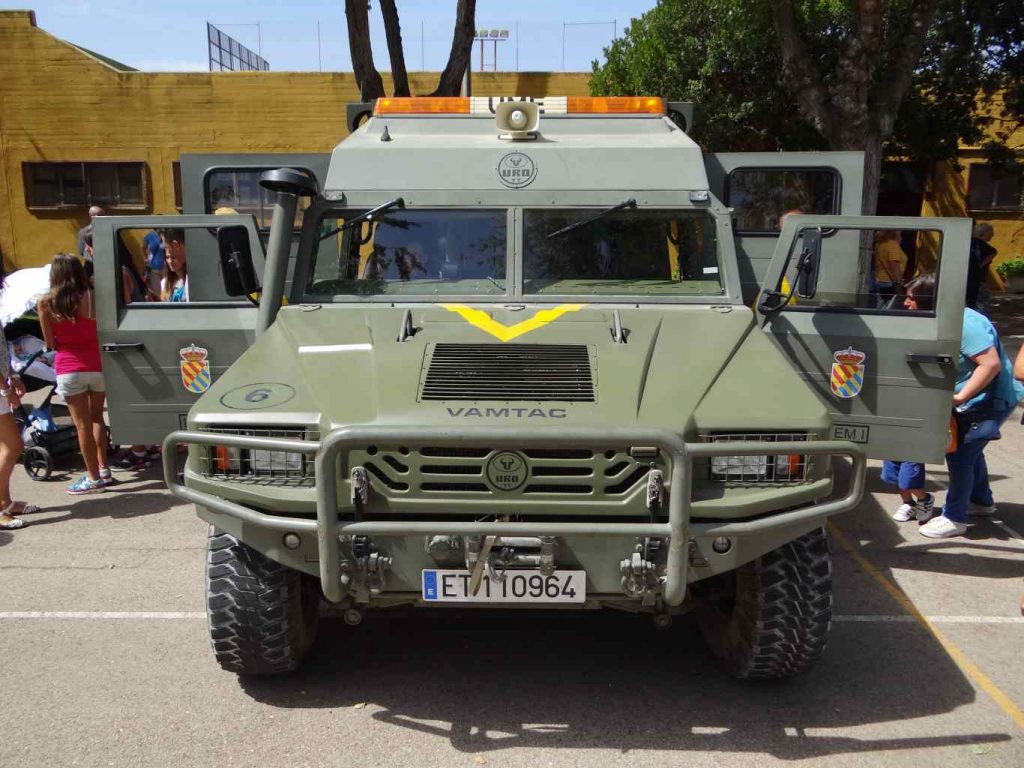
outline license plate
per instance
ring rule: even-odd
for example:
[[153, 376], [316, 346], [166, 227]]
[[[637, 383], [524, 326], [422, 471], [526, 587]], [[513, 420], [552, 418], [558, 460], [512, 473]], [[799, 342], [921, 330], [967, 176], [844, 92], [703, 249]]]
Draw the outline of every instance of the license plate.
[[485, 572], [476, 595], [469, 594], [471, 574], [466, 570], [422, 570], [422, 599], [429, 602], [520, 603], [581, 603], [585, 601], [585, 570], [560, 570], [547, 577], [538, 570], [506, 570], [504, 579], [492, 581]]

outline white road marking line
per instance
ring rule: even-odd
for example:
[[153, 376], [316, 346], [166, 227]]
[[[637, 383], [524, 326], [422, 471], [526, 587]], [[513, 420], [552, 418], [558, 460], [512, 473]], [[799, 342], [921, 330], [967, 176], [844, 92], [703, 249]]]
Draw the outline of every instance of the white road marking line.
[[[1024, 624], [1024, 617], [990, 616], [927, 616], [928, 621], [937, 624]], [[902, 614], [900, 615], [836, 615], [832, 617], [833, 621], [839, 623], [916, 623], [915, 617], [908, 615]]]
[[198, 619], [207, 617], [205, 612], [124, 612], [102, 611], [93, 612], [81, 611], [0, 611], [0, 619], [76, 619], [143, 620], [152, 619], [167, 620]]
[[[148, 612], [84, 611], [0, 611], [0, 620], [35, 619], [123, 620], [185, 620], [206, 619], [206, 612]], [[928, 616], [928, 620], [937, 624], [1024, 624], [1024, 617], [990, 616]], [[913, 623], [917, 619], [908, 615], [835, 615], [831, 619], [837, 623]]]

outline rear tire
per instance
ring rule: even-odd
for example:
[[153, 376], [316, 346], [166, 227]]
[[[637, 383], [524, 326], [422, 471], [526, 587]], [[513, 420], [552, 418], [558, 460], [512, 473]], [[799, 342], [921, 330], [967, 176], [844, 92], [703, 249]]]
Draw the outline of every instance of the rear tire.
[[729, 599], [708, 602], [697, 610], [698, 625], [710, 649], [727, 672], [739, 678], [780, 679], [800, 674], [810, 668], [824, 652], [831, 619], [832, 607], [831, 565], [825, 529], [819, 528], [774, 550], [726, 575], [733, 579], [735, 589]]
[[225, 670], [244, 675], [271, 675], [295, 671], [314, 640], [319, 616], [320, 591], [304, 574], [273, 561], [228, 534], [211, 527], [208, 538], [206, 570], [207, 615], [211, 639], [216, 659]]

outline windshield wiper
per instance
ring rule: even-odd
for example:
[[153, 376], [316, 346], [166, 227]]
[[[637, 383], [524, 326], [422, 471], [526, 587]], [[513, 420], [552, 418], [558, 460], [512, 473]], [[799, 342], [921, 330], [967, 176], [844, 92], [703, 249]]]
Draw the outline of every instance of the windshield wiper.
[[601, 211], [594, 215], [566, 226], [547, 235], [544, 239], [551, 239], [568, 233], [584, 227], [615, 212], [626, 209], [635, 209], [637, 204], [635, 199], [629, 198], [621, 203]]
[[395, 209], [404, 209], [405, 205], [404, 198], [400, 197], [386, 202], [355, 217], [345, 222], [342, 226], [338, 227], [323, 235], [318, 239], [321, 241], [327, 238], [335, 235], [365, 221], [371, 221], [376, 217]]

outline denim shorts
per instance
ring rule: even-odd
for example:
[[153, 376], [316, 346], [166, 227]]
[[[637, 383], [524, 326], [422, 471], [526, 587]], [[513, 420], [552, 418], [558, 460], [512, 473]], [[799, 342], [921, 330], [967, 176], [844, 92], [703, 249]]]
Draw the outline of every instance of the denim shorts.
[[925, 469], [923, 464], [915, 462], [884, 460], [881, 476], [882, 481], [891, 485], [895, 485], [901, 490], [920, 490], [924, 488], [925, 480]]
[[102, 372], [75, 372], [57, 375], [57, 392], [64, 398], [79, 395], [90, 391], [95, 392], [105, 392], [105, 386]]

